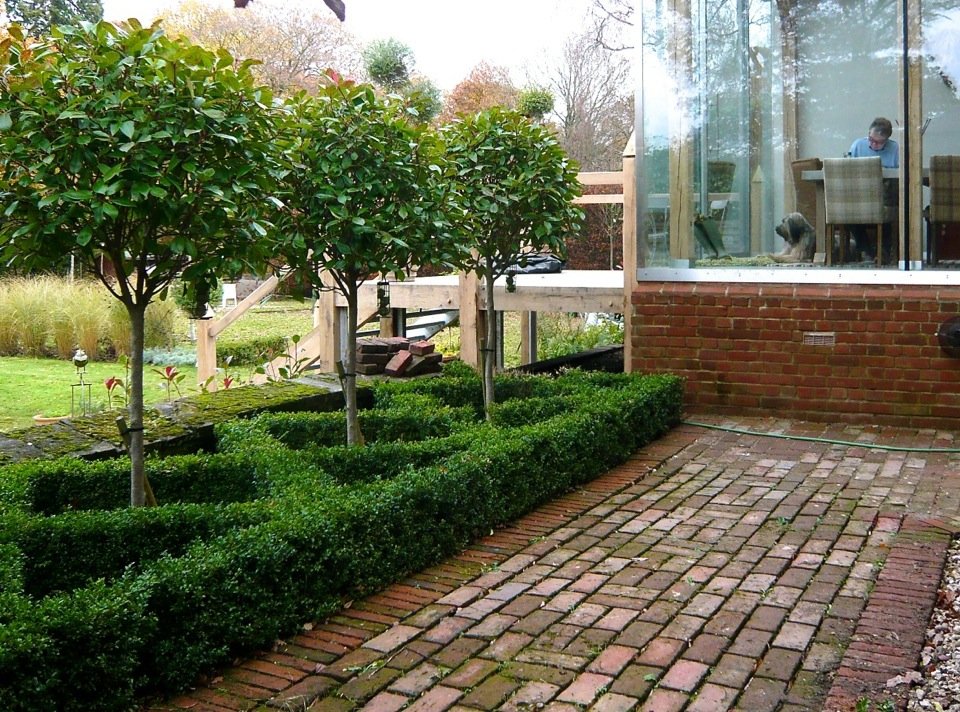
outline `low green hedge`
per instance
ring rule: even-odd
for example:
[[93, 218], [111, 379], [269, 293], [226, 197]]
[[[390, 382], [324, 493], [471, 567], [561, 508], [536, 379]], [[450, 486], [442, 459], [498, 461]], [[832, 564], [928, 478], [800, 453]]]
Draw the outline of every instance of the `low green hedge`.
[[146, 648], [158, 635], [157, 619], [147, 605], [149, 588], [142, 580], [124, 580], [112, 585], [97, 582], [64, 596], [51, 596], [31, 605], [18, 605], [18, 614], [0, 627], [0, 705], [6, 710], [127, 710], [147, 682], [142, 676], [141, 662]]
[[234, 340], [229, 334], [217, 339], [217, 355], [221, 363], [229, 363], [229, 371], [241, 367], [256, 367], [272, 359], [271, 354], [276, 355], [287, 353], [287, 337], [281, 336]]
[[[93, 461], [65, 457], [52, 460], [31, 460], [2, 468], [7, 491], [1, 497], [13, 497], [27, 510], [44, 515], [52, 515], [71, 510], [100, 510], [126, 508], [130, 500], [130, 465], [128, 457]], [[166, 458], [148, 457], [145, 464], [145, 471], [158, 501], [168, 503], [191, 503], [248, 501], [263, 494], [262, 483], [257, 481], [256, 455], [249, 453], [240, 453], [186, 455]]]
[[[444, 405], [452, 407], [471, 407], [479, 418], [483, 413], [483, 403], [482, 384], [479, 374], [471, 367], [459, 361], [452, 361], [444, 366], [443, 372], [445, 377], [424, 379], [386, 381], [377, 383], [373, 393], [375, 407], [380, 408], [390, 408], [395, 400], [409, 394], [427, 395]], [[506, 376], [501, 374], [496, 381], [499, 385]]]
[[[378, 408], [359, 411], [360, 428], [367, 442], [388, 441], [416, 441], [449, 435], [459, 427], [475, 423], [477, 415], [471, 407], [452, 407], [443, 404], [429, 394], [400, 393]], [[253, 423], [289, 448], [297, 450], [307, 447], [323, 447], [344, 445], [346, 441], [346, 420], [344, 412], [314, 413], [310, 412], [266, 414], [253, 419]]]
[[337, 483], [348, 484], [389, 479], [411, 468], [420, 468], [435, 464], [440, 460], [470, 447], [476, 440], [484, 437], [486, 432], [480, 425], [473, 429], [448, 436], [411, 442], [401, 441], [381, 441], [369, 443], [366, 447], [358, 448], [345, 446], [325, 447], [308, 447], [300, 453], [306, 460], [326, 473]]
[[[174, 691], [190, 684], [198, 673], [297, 629], [303, 621], [335, 610], [344, 598], [370, 592], [458, 550], [472, 538], [597, 475], [676, 423], [680, 418], [681, 382], [670, 376], [608, 378], [567, 373], [556, 379], [533, 377], [500, 379], [497, 392], [524, 394], [542, 419], [520, 417], [520, 409], [508, 402], [499, 407], [499, 423], [482, 424], [477, 413], [479, 379], [436, 378], [376, 389], [377, 408], [365, 414], [365, 428], [382, 433], [407, 422], [419, 441], [373, 440], [367, 448], [319, 447], [325, 427], [305, 416], [269, 416], [219, 427], [222, 463], [236, 462], [238, 483], [251, 482], [259, 498], [249, 504], [181, 505], [141, 511], [70, 512], [47, 518], [30, 512], [36, 486], [0, 486], [4, 517], [29, 531], [20, 538], [8, 527], [0, 542], [0, 599], [10, 613], [0, 615], [0, 709], [120, 710], [128, 708], [137, 694]], [[100, 526], [105, 552], [80, 566], [105, 579], [38, 599], [40, 572], [55, 567], [58, 546], [68, 547], [70, 557], [91, 544]], [[132, 548], [122, 552], [125, 537], [145, 551], [135, 566], [123, 569]], [[57, 511], [74, 491], [59, 484], [48, 510]], [[81, 581], [57, 573], [63, 581], [47, 591], [79, 585]], [[70, 551], [70, 535], [88, 539]], [[422, 411], [434, 399], [446, 404]], [[420, 409], [420, 421], [407, 420]]]
[[130, 567], [137, 567], [140, 562], [154, 560], [165, 554], [178, 557], [195, 541], [205, 541], [230, 531], [260, 523], [270, 518], [270, 509], [264, 502], [223, 505], [188, 504], [124, 510], [70, 512], [50, 517], [33, 517], [20, 520], [7, 531], [0, 526], [0, 540], [14, 543], [23, 552], [22, 585], [25, 594], [37, 599], [61, 591], [71, 591], [99, 579], [114, 581]]

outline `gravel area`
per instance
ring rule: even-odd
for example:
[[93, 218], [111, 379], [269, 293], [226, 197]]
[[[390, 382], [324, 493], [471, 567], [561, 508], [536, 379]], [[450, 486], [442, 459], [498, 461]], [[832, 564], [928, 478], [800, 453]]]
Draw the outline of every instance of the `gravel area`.
[[907, 710], [911, 712], [960, 712], [960, 540], [955, 538], [949, 550], [937, 601], [926, 636], [927, 641], [921, 654], [921, 668], [918, 676], [923, 678], [917, 682], [914, 678], [906, 681], [916, 683], [910, 693]]

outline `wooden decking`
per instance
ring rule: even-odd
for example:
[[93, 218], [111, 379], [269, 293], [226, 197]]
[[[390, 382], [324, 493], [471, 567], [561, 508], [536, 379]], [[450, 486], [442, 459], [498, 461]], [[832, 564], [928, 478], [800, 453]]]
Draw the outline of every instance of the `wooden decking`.
[[[528, 363], [536, 358], [536, 312], [592, 312], [625, 313], [624, 271], [570, 270], [551, 274], [519, 274], [514, 277], [515, 288], [511, 293], [506, 290], [506, 277], [496, 280], [494, 294], [494, 306], [498, 312], [519, 312], [521, 316], [521, 362]], [[396, 310], [457, 310], [460, 314], [460, 359], [475, 365], [480, 365], [480, 343], [483, 331], [483, 321], [488, 311], [484, 292], [475, 275], [461, 274], [390, 282], [390, 307]], [[319, 301], [315, 322], [319, 325], [317, 331], [327, 335], [317, 355], [317, 366], [325, 369], [339, 358], [346, 332], [346, 303], [340, 294], [332, 294], [333, 305]], [[359, 313], [362, 320], [375, 313], [377, 306], [376, 283], [363, 284], [360, 292]], [[390, 320], [383, 320], [381, 327], [388, 327]]]
[[[494, 296], [495, 306], [498, 311], [533, 312], [623, 312], [624, 290], [623, 271], [567, 270], [559, 273], [543, 274], [518, 274], [515, 278], [516, 291], [506, 292], [506, 278], [497, 279]], [[456, 275], [433, 277], [419, 277], [412, 280], [390, 282], [390, 308], [411, 310], [460, 309], [460, 277]], [[377, 309], [376, 284], [370, 281], [361, 288], [359, 310], [361, 315], [371, 314]], [[335, 303], [338, 308], [345, 308], [347, 302], [338, 294]], [[486, 301], [481, 292], [479, 299], [480, 307], [486, 309]]]

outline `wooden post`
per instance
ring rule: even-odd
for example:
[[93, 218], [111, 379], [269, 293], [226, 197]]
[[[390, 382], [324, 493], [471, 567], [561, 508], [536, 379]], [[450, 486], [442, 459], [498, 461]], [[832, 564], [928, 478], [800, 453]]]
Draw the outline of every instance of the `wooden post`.
[[[671, 115], [669, 165], [670, 195], [670, 209], [669, 230], [670, 254], [673, 259], [690, 260], [694, 256], [692, 235], [694, 216], [693, 187], [693, 113], [690, 107], [690, 100], [681, 94], [677, 99], [677, 111]], [[697, 85], [694, 75], [692, 42], [693, 38], [691, 0], [669, 0], [668, 4], [672, 20], [668, 32], [668, 51], [670, 64], [677, 86], [692, 87]], [[701, 206], [701, 210], [705, 212], [709, 206]]]
[[793, 0], [777, 0], [776, 5], [778, 9], [780, 26], [782, 66], [781, 84], [782, 88], [783, 146], [784, 204], [787, 213], [796, 210], [796, 188], [793, 177], [792, 164], [799, 156], [798, 136], [797, 103], [798, 72], [796, 14]]
[[[909, 245], [910, 269], [921, 269], [924, 263], [922, 206], [923, 140], [920, 130], [924, 121], [922, 104], [923, 56], [919, 49], [922, 45], [921, 18], [921, 0], [899, 0], [896, 4], [901, 34], [907, 41], [911, 59], [907, 67], [909, 78], [909, 104], [904, 108], [905, 98], [902, 77], [900, 82], [901, 112], [903, 118], [905, 139], [909, 146], [909, 181], [899, 180], [899, 209], [898, 223], [900, 239], [900, 261], [904, 259], [904, 245]], [[904, 5], [909, 24], [904, 30], [902, 26]], [[901, 161], [901, 179], [904, 174], [904, 166]]]
[[314, 309], [314, 324], [319, 333], [316, 363], [320, 370], [330, 373], [334, 371], [336, 362], [341, 359], [340, 350], [340, 334], [337, 322], [336, 313], [335, 293], [331, 287], [334, 283], [330, 275], [324, 274], [320, 276], [322, 284], [327, 288], [320, 291]]
[[216, 337], [245, 314], [245, 312], [275, 290], [279, 283], [278, 276], [272, 275], [246, 297], [230, 311], [219, 319], [202, 319], [194, 321], [197, 345], [197, 371], [198, 385], [202, 386], [210, 378], [209, 390], [216, 390], [215, 378], [217, 365], [216, 348]]
[[217, 361], [216, 348], [216, 336], [211, 334], [212, 320], [208, 319], [199, 319], [195, 321], [197, 360], [197, 375], [198, 385], [202, 385], [210, 379], [208, 390], [216, 391], [216, 365]]
[[521, 365], [533, 363], [537, 358], [537, 312], [523, 311], [520, 314], [520, 359]]
[[[398, 310], [392, 308], [387, 314], [379, 316], [379, 325], [378, 332], [380, 337], [386, 338], [405, 335], [402, 324], [398, 324]], [[388, 283], [395, 282], [399, 279], [397, 273], [383, 274], [380, 275], [380, 280], [386, 280]], [[380, 292], [378, 283], [377, 298], [378, 302], [377, 307], [379, 311], [380, 305]], [[412, 280], [415, 276], [415, 270], [412, 270], [413, 274]]]
[[750, 235], [751, 255], [758, 255], [763, 251], [762, 240], [763, 231], [762, 220], [762, 207], [764, 180], [764, 176], [762, 168], [758, 166], [752, 176], [750, 187]]
[[633, 347], [632, 338], [632, 293], [637, 281], [637, 271], [639, 264], [637, 210], [636, 142], [636, 129], [628, 141], [623, 153], [622, 175], [623, 189], [623, 219], [622, 223], [623, 237], [623, 302], [621, 310], [624, 323], [624, 371], [628, 373], [633, 369], [631, 364]]
[[467, 273], [461, 272], [459, 276], [459, 311], [460, 333], [460, 357], [462, 361], [479, 369], [481, 364], [480, 357], [480, 329], [483, 324], [480, 314], [479, 289], [479, 280], [476, 273], [471, 272]]

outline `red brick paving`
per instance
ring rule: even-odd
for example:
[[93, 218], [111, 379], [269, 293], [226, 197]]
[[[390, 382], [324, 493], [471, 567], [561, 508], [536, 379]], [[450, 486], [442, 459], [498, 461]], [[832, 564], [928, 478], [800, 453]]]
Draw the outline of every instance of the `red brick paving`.
[[[614, 470], [481, 540], [454, 558], [403, 580], [219, 676], [211, 684], [150, 708], [156, 710], [446, 710], [673, 710], [854, 710], [859, 699], [903, 701], [884, 687], [887, 679], [915, 667], [949, 542], [960, 519], [960, 478], [948, 453], [901, 452], [680, 426]], [[943, 448], [949, 433], [764, 419], [745, 419], [723, 425], [808, 437]]]

